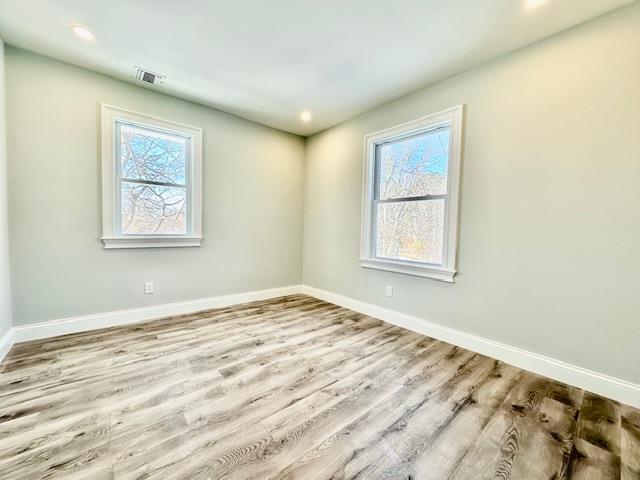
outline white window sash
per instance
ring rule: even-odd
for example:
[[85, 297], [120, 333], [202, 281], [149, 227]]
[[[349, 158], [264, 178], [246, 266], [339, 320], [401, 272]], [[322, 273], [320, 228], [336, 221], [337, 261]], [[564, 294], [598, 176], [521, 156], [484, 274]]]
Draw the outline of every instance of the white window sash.
[[[102, 109], [102, 184], [103, 230], [102, 240], [105, 249], [175, 247], [186, 247], [199, 246], [202, 240], [202, 129], [177, 123], [103, 104]], [[181, 185], [186, 191], [186, 234], [123, 234], [121, 230], [121, 185], [123, 180], [118, 156], [120, 137], [120, 125], [131, 125], [155, 131], [181, 136], [187, 139], [187, 159], [185, 185]], [[134, 179], [134, 183], [153, 184], [158, 182], [139, 181]]]
[[[382, 270], [430, 278], [453, 283], [456, 272], [456, 265], [460, 172], [462, 140], [463, 105], [365, 136], [364, 143], [364, 165], [361, 244], [360, 262], [362, 267]], [[377, 165], [377, 150], [379, 146], [435, 131], [442, 128], [450, 128], [447, 181], [447, 193], [442, 195], [429, 195], [388, 200], [380, 200], [377, 190], [379, 181], [377, 177], [379, 169]], [[444, 219], [443, 260], [441, 265], [376, 256], [376, 225], [377, 205], [382, 202], [399, 201], [420, 201], [437, 198], [444, 198]]]

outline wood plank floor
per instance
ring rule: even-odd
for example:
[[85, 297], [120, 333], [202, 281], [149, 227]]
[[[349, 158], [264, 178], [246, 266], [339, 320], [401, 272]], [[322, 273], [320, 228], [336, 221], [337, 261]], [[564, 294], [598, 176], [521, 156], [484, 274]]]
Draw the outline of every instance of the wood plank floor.
[[458, 479], [463, 480], [502, 479], [640, 479], [640, 411], [590, 393], [541, 377], [485, 357], [309, 297], [298, 295], [123, 327], [101, 330], [16, 345], [0, 367], [0, 479], [307, 479]]

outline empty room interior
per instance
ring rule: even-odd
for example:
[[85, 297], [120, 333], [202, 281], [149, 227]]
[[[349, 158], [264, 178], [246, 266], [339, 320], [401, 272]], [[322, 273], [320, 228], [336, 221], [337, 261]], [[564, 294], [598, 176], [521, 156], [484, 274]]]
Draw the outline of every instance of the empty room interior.
[[0, 480], [349, 480], [640, 480], [640, 2], [633, 0], [193, 0], [186, 2], [142, 0], [0, 0]]

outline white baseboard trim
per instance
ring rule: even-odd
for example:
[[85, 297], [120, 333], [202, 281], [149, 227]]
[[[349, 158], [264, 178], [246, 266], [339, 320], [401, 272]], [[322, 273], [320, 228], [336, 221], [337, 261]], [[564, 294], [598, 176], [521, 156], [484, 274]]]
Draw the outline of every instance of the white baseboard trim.
[[487, 356], [558, 381], [590, 391], [635, 407], [640, 409], [640, 385], [593, 371], [535, 353], [424, 320], [420, 318], [309, 286], [303, 284], [302, 293], [379, 319], [384, 321]]
[[505, 362], [523, 369], [608, 397], [640, 409], [640, 385], [596, 372], [532, 352], [427, 321], [413, 316], [306, 285], [289, 286], [172, 303], [61, 319], [22, 326], [13, 327], [0, 338], [0, 363], [15, 343], [128, 324], [234, 305], [301, 293], [374, 317], [387, 322]]
[[[301, 285], [289, 286], [227, 295], [138, 308], [66, 318], [21, 326], [15, 326], [10, 331], [12, 338], [11, 344], [103, 328], [124, 325], [176, 315], [193, 313], [199, 311], [280, 297], [301, 292]], [[4, 357], [0, 355], [0, 361]], [[0, 343], [0, 353], [2, 348]]]
[[14, 333], [11, 327], [0, 339], [0, 363], [5, 358], [14, 343]]

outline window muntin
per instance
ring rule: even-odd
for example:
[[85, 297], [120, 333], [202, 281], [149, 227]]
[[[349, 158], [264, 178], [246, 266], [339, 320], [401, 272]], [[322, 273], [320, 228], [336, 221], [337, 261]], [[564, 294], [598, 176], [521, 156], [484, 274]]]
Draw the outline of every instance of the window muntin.
[[462, 129], [463, 107], [459, 106], [448, 110], [365, 136], [361, 251], [360, 262], [363, 267], [414, 275], [452, 282], [456, 271], [458, 200], [462, 143]]

